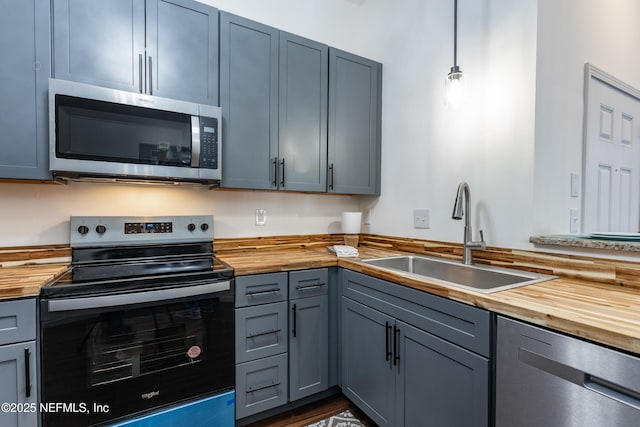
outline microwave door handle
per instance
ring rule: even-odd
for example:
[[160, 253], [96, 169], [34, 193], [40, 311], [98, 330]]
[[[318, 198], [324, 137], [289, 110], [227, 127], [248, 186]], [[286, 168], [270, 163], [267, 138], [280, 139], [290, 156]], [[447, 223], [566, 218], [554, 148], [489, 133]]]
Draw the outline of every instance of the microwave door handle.
[[201, 144], [200, 127], [200, 120], [198, 116], [191, 116], [191, 133], [192, 137], [191, 146], [191, 167], [195, 168], [199, 167], [200, 163]]
[[143, 93], [143, 58], [142, 54], [139, 54], [139, 92], [142, 93]]
[[153, 75], [152, 58], [150, 55], [148, 59], [149, 67], [149, 94], [152, 95], [153, 95]]

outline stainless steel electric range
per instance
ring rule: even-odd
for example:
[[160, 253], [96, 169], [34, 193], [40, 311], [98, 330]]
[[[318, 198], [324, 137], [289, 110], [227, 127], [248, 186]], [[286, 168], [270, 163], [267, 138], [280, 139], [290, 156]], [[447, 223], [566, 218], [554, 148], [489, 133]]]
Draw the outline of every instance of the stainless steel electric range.
[[213, 216], [174, 216], [170, 217], [70, 217], [70, 238], [72, 250], [72, 266], [67, 272], [41, 290], [40, 324], [42, 401], [50, 409], [42, 412], [43, 427], [109, 425], [136, 417], [164, 413], [199, 400], [210, 400], [212, 396], [224, 395], [225, 402], [215, 411], [199, 411], [211, 418], [190, 422], [186, 425], [233, 425], [234, 349], [234, 287], [233, 270], [216, 259], [213, 252]]

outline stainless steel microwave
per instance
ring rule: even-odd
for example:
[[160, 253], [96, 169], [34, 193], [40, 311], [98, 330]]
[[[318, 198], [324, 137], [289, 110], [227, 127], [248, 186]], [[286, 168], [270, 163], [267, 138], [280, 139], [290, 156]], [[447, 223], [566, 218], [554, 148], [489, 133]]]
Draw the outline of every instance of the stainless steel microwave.
[[220, 107], [164, 98], [54, 79], [49, 79], [49, 149], [50, 171], [59, 179], [80, 179], [191, 182], [216, 185], [221, 178], [222, 121]]

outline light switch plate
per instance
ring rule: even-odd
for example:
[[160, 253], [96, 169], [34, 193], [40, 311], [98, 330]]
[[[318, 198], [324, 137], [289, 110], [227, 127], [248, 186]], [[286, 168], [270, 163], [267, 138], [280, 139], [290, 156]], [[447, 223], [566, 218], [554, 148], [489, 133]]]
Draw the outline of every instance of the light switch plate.
[[414, 209], [413, 216], [414, 224], [414, 228], [419, 229], [430, 229], [429, 220], [429, 209]]
[[573, 208], [571, 209], [570, 210], [570, 233], [575, 234], [573, 233], [578, 233], [579, 223], [579, 210], [574, 208]]
[[579, 197], [580, 185], [580, 176], [576, 173], [571, 173], [570, 178], [570, 197], [575, 198]]

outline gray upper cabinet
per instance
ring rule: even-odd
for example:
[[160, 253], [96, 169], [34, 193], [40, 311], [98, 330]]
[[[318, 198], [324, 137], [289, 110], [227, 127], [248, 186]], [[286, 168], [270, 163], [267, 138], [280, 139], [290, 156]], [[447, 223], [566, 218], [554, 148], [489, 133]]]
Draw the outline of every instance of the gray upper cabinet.
[[323, 45], [232, 14], [221, 12], [221, 69], [220, 73], [221, 101], [224, 116], [223, 137], [225, 143], [222, 186], [234, 188], [267, 189], [318, 192], [326, 192], [326, 143], [328, 74], [328, 47]]
[[223, 174], [221, 183], [222, 187], [260, 189], [276, 189], [278, 161], [278, 47], [279, 33], [277, 29], [224, 12], [220, 12], [220, 87], [221, 105], [223, 112]]
[[328, 156], [329, 168], [328, 191], [338, 193], [380, 195], [381, 143], [381, 96], [382, 64], [331, 47], [329, 51], [329, 99]]
[[326, 192], [327, 154], [328, 46], [287, 33], [280, 32], [279, 114], [279, 156], [280, 166], [279, 188], [297, 191]]
[[48, 79], [50, 75], [49, 32], [49, 2], [40, 0], [7, 0], [2, 2], [2, 13], [0, 13], [0, 50], [3, 54], [0, 63], [0, 79], [4, 82], [0, 87], [0, 128], [2, 132], [0, 139], [0, 178], [19, 179], [52, 179], [48, 169], [47, 92]]
[[53, 0], [53, 77], [122, 90], [143, 93], [213, 105], [218, 105], [218, 14], [217, 9], [192, 0], [120, 0], [107, 2], [99, 0]]

